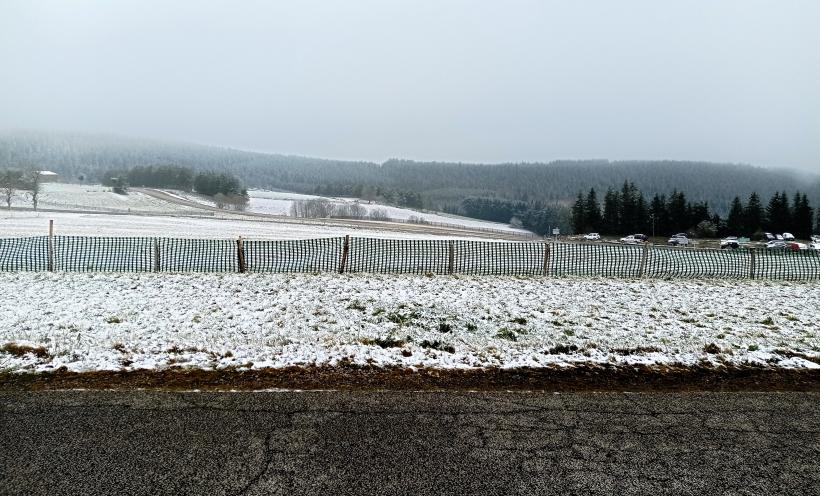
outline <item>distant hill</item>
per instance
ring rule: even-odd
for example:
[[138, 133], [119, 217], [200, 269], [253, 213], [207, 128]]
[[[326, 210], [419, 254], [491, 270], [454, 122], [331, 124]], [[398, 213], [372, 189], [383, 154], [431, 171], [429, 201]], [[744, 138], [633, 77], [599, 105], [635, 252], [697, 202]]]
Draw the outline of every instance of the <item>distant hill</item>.
[[765, 199], [776, 191], [807, 191], [814, 205], [820, 204], [820, 179], [816, 177], [808, 180], [789, 172], [746, 165], [672, 161], [555, 161], [547, 163], [472, 164], [414, 161], [394, 159], [382, 163], [329, 160], [305, 157], [251, 152], [219, 147], [102, 135], [15, 131], [0, 133], [0, 168], [30, 163], [42, 168], [56, 171], [69, 180], [97, 180], [104, 171], [141, 165], [184, 165], [200, 170], [230, 171], [239, 175], [249, 187], [282, 189], [305, 192], [348, 190], [352, 184], [370, 188], [389, 188], [420, 193], [426, 208], [451, 209], [465, 196], [494, 196], [516, 200], [566, 203], [579, 192], [594, 188], [602, 194], [608, 188], [619, 188], [624, 181], [631, 181], [648, 196], [682, 189], [691, 201], [706, 201], [722, 216], [735, 194], [745, 198], [755, 190]]

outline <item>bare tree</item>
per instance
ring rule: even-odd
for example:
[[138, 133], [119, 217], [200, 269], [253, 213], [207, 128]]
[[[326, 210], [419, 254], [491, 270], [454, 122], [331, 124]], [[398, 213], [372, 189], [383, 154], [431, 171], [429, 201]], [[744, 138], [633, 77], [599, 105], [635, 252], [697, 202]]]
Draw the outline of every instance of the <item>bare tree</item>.
[[24, 181], [27, 193], [32, 202], [33, 208], [36, 212], [41, 190], [41, 171], [35, 169], [31, 169], [25, 174]]
[[15, 195], [16, 191], [20, 185], [21, 174], [19, 170], [7, 169], [0, 172], [0, 193], [5, 201], [9, 210], [11, 209], [12, 200]]

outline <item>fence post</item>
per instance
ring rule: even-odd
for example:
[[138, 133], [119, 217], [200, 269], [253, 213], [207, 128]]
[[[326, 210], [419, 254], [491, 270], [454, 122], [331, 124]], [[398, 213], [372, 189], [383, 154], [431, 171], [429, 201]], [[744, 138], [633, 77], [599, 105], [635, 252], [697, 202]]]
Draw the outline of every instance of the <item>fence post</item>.
[[350, 235], [345, 235], [342, 254], [341, 257], [339, 271], [340, 274], [344, 273], [348, 256], [350, 243]]
[[153, 238], [154, 261], [154, 271], [158, 273], [161, 269], [160, 249], [159, 243], [157, 238]]
[[751, 279], [755, 279], [756, 267], [756, 254], [754, 249], [749, 249], [750, 255], [750, 269], [749, 278]]
[[649, 243], [645, 243], [643, 247], [640, 264], [640, 271], [639, 278], [643, 278], [645, 275], [648, 256], [650, 245]]
[[240, 235], [237, 241], [237, 254], [239, 273], [245, 273], [246, 271], [244, 248], [243, 240]]
[[54, 221], [49, 219], [48, 249], [48, 271], [53, 272], [54, 270]]
[[544, 275], [549, 275], [550, 248], [550, 243], [545, 241], [544, 244], [544, 252], [543, 269]]
[[454, 241], [450, 240], [448, 243], [448, 274], [452, 275], [454, 271]]

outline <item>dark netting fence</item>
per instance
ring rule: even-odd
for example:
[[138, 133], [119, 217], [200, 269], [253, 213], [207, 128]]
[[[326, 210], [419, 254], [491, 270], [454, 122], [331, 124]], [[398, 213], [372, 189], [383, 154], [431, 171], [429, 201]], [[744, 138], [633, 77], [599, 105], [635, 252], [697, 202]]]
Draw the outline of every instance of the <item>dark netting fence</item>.
[[793, 251], [789, 250], [756, 250], [755, 255], [755, 277], [763, 279], [786, 280], [820, 280], [820, 251], [812, 250]]
[[812, 250], [801, 251], [752, 249], [724, 250], [650, 246], [532, 242], [496, 242], [492, 241], [379, 239], [346, 237], [299, 240], [227, 240], [54, 236], [0, 239], [0, 271], [132, 271], [155, 272], [352, 272], [424, 274], [592, 276], [615, 277], [761, 279], [788, 280], [820, 280], [820, 252]]
[[644, 247], [631, 245], [597, 244], [578, 244], [554, 243], [550, 245], [549, 270], [549, 275], [562, 276], [572, 275], [585, 276], [634, 277], [640, 277], [642, 273], [642, 266], [648, 253]]
[[717, 250], [686, 248], [657, 248], [651, 249], [647, 261], [645, 275], [649, 277], [663, 278], [667, 277], [682, 278], [714, 278], [739, 279], [752, 277], [752, 250]]
[[39, 236], [41, 237], [15, 238], [0, 239], [0, 271], [43, 271], [49, 269], [48, 263], [49, 257], [49, 241], [47, 236]]
[[324, 272], [339, 271], [345, 238], [324, 238], [322, 239], [267, 241], [243, 241], [247, 271], [252, 272]]
[[398, 273], [425, 273], [444, 274], [448, 273], [449, 257], [449, 241], [443, 240], [409, 240], [389, 239], [349, 238], [348, 259], [345, 270], [349, 272]]
[[469, 241], [453, 241], [453, 272], [461, 274], [488, 275], [541, 275], [545, 273], [548, 243], [539, 242], [516, 243], [498, 242]]
[[59, 236], [53, 238], [54, 254], [54, 269], [60, 271], [155, 271], [154, 249], [155, 243], [153, 239], [147, 238], [86, 237], [69, 236]]
[[237, 241], [233, 240], [177, 239], [164, 238], [157, 238], [156, 255], [158, 259], [157, 271], [180, 272], [235, 272], [239, 269]]

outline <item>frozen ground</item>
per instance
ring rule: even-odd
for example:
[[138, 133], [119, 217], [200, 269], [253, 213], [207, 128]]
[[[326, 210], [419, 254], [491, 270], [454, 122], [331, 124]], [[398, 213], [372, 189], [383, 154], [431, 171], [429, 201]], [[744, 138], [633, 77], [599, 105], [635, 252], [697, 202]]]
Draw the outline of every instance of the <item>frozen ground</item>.
[[[573, 366], [594, 363], [628, 364], [737, 365], [795, 368], [820, 367], [820, 330], [817, 325], [820, 284], [748, 282], [744, 283], [490, 277], [450, 277], [286, 274], [278, 275], [179, 275], [0, 273], [0, 348], [0, 371], [46, 371], [65, 366], [71, 371], [154, 369], [174, 367], [219, 368], [265, 368], [295, 365], [373, 364], [386, 366], [456, 368]], [[38, 354], [13, 351], [15, 346], [43, 347]]]
[[[252, 189], [248, 191], [250, 198], [250, 203], [246, 211], [250, 212], [284, 216], [290, 215], [292, 203], [298, 200], [325, 199], [335, 204], [350, 204], [357, 203], [369, 213], [375, 210], [383, 211], [390, 219], [399, 220], [408, 220], [412, 217], [423, 219], [428, 222], [477, 228], [498, 230], [522, 233], [530, 233], [528, 231], [505, 224], [439, 213], [423, 212], [410, 209], [391, 206], [348, 198], [339, 198], [323, 197], [294, 193]], [[166, 192], [187, 200], [193, 201], [213, 207], [215, 203], [202, 196], [170, 190], [163, 190]]]
[[49, 219], [54, 220], [55, 234], [62, 235], [94, 236], [163, 237], [225, 239], [241, 236], [252, 239], [303, 239], [342, 236], [346, 235], [379, 238], [420, 239], [480, 239], [480, 232], [478, 238], [453, 234], [436, 235], [405, 231], [392, 231], [360, 228], [355, 226], [324, 224], [319, 220], [309, 223], [274, 221], [270, 221], [248, 218], [244, 220], [235, 216], [228, 218], [217, 218], [205, 216], [178, 216], [118, 215], [15, 211], [0, 210], [0, 237], [42, 236], [48, 234]]
[[[39, 208], [66, 210], [93, 210], [123, 212], [131, 211], [172, 213], [196, 212], [196, 208], [163, 201], [135, 191], [131, 191], [126, 195], [120, 195], [113, 192], [112, 188], [99, 185], [94, 185], [54, 183], [43, 183], [38, 203]], [[32, 206], [30, 199], [24, 191], [18, 191], [13, 200], [12, 206], [28, 208]]]

